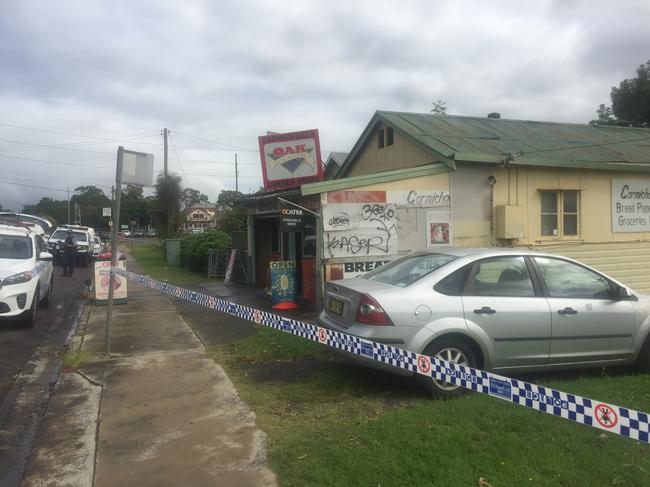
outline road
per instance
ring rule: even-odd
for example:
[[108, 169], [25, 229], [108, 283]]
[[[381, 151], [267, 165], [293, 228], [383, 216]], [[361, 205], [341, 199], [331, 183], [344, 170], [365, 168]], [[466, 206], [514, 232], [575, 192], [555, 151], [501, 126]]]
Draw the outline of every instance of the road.
[[17, 485], [27, 460], [32, 441], [56, 378], [59, 365], [57, 353], [68, 339], [78, 318], [84, 300], [87, 296], [85, 281], [91, 278], [91, 267], [85, 268], [77, 267], [73, 277], [61, 277], [61, 267], [54, 266], [55, 280], [52, 304], [47, 308], [39, 307], [34, 328], [22, 328], [16, 323], [0, 321], [0, 485]]

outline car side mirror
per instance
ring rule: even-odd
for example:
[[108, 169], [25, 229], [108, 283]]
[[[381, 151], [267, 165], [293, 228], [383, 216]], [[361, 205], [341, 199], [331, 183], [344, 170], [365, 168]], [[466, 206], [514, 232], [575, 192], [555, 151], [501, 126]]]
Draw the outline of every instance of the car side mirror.
[[38, 260], [43, 261], [51, 261], [53, 260], [53, 256], [51, 253], [47, 252], [40, 252], [38, 256]]
[[616, 301], [627, 300], [634, 300], [635, 296], [630, 294], [625, 287], [616, 285], [611, 292], [612, 299]]

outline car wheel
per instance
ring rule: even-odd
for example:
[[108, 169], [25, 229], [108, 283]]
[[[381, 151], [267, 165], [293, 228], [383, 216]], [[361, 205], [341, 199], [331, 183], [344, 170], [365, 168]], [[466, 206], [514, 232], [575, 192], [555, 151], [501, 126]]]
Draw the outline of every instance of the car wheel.
[[25, 328], [32, 328], [34, 325], [37, 313], [40, 290], [40, 286], [37, 285], [30, 309], [23, 313], [22, 318], [23, 324]]
[[[477, 361], [476, 357], [472, 349], [462, 340], [455, 338], [442, 338], [433, 342], [426, 347], [421, 354], [470, 367], [476, 367]], [[434, 378], [419, 375], [418, 378], [428, 393], [434, 397], [442, 399], [449, 399], [460, 396], [467, 391], [460, 386], [442, 381]]]
[[48, 307], [52, 302], [53, 289], [54, 283], [54, 277], [52, 276], [50, 280], [48, 291], [46, 295], [43, 299], [42, 303], [44, 307]]

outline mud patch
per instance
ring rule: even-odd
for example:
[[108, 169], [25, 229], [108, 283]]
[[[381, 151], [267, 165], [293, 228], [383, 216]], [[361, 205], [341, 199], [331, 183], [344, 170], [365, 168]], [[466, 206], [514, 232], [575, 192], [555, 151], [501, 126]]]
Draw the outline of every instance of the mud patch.
[[331, 360], [307, 358], [287, 361], [269, 362], [243, 365], [240, 370], [256, 383], [268, 383], [272, 382], [289, 383], [295, 383], [307, 378], [314, 377], [322, 373], [324, 368], [331, 367], [337, 363], [337, 359]]

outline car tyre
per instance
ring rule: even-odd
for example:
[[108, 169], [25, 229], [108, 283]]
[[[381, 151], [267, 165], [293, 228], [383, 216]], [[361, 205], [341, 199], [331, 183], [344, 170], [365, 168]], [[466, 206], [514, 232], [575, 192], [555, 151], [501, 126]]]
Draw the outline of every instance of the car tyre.
[[38, 284], [35, 291], [30, 309], [24, 312], [22, 315], [23, 326], [26, 328], [31, 328], [34, 326], [38, 307], [39, 301], [38, 297], [40, 293], [40, 287]]
[[42, 304], [44, 307], [48, 307], [52, 302], [53, 290], [54, 283], [54, 279], [53, 275], [50, 279], [50, 281], [48, 291], [46, 295], [43, 299]]
[[[429, 344], [421, 354], [433, 357], [471, 367], [476, 367], [478, 362], [475, 354], [471, 347], [464, 341], [460, 339], [451, 337], [449, 338], [441, 338]], [[418, 375], [418, 379], [428, 394], [436, 398], [445, 400], [458, 397], [466, 393], [466, 389], [456, 385], [447, 383], [427, 376]]]

